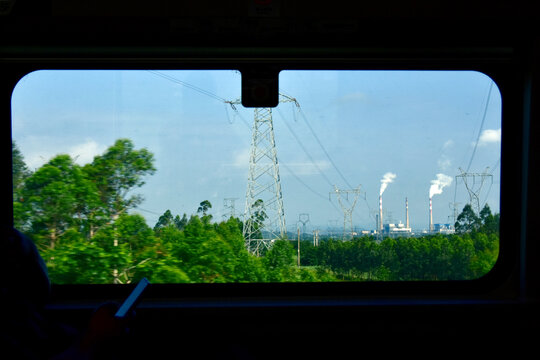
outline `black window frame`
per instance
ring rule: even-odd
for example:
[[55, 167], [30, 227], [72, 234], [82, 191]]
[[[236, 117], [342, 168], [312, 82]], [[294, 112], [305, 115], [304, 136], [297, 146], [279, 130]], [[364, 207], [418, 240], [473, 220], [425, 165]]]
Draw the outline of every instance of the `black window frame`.
[[[330, 301], [364, 301], [375, 298], [446, 299], [457, 297], [468, 299], [485, 299], [518, 298], [521, 293], [520, 286], [523, 282], [523, 248], [526, 241], [527, 173], [529, 124], [526, 101], [530, 95], [525, 60], [517, 47], [482, 48], [404, 49], [371, 48], [367, 49], [342, 47], [325, 51], [315, 47], [298, 49], [261, 48], [254, 52], [258, 56], [245, 59], [254, 49], [211, 50], [177, 49], [177, 54], [190, 54], [186, 56], [171, 56], [169, 49], [148, 49], [148, 56], [142, 57], [140, 49], [124, 49], [108, 52], [98, 48], [70, 54], [58, 53], [53, 50], [40, 48], [18, 49], [3, 59], [4, 65], [0, 72], [4, 81], [0, 91], [0, 103], [3, 121], [1, 126], [5, 145], [9, 136], [11, 142], [11, 92], [18, 80], [32, 71], [51, 69], [103, 70], [110, 69], [166, 70], [170, 69], [205, 70], [236, 69], [242, 73], [264, 68], [277, 73], [281, 70], [456, 70], [479, 71], [492, 78], [500, 89], [502, 100], [501, 194], [500, 252], [496, 265], [489, 273], [479, 279], [462, 281], [425, 281], [326, 283], [200, 284], [154, 284], [149, 291], [149, 297], [159, 302], [196, 301], [200, 304], [235, 298], [244, 301], [270, 301], [274, 303], [288, 299]], [[120, 298], [126, 293], [127, 285], [53, 285], [53, 301], [87, 301], [94, 302], [109, 298]], [[12, 196], [10, 180], [2, 184], [2, 219], [12, 219]], [[4, 147], [3, 156], [12, 153]]]

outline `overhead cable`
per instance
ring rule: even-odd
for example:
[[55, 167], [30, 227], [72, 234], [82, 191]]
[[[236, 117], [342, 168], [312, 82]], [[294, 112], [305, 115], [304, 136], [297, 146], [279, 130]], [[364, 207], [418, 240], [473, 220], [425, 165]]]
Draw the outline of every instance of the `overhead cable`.
[[494, 83], [495, 82], [491, 81], [485, 106], [483, 115], [478, 133], [470, 160], [468, 164], [466, 172], [469, 172], [471, 165], [475, 155], [480, 137], [482, 133], [482, 131], [486, 117], [488, 107], [490, 100], [492, 89]]

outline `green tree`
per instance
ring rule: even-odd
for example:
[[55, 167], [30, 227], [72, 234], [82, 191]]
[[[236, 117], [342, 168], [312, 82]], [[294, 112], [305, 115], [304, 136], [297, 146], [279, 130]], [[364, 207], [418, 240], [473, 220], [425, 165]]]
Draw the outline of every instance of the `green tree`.
[[499, 233], [499, 214], [492, 214], [491, 209], [487, 203], [480, 212], [479, 216], [482, 224], [480, 231], [488, 234]]
[[25, 229], [29, 219], [29, 215], [24, 206], [24, 197], [22, 193], [26, 179], [31, 175], [31, 171], [28, 168], [20, 151], [15, 142], [12, 142], [12, 171], [13, 193], [13, 213], [14, 226], [18, 229]]
[[160, 216], [157, 222], [154, 227], [154, 231], [158, 232], [161, 228], [169, 226], [173, 224], [174, 223], [174, 219], [172, 214], [170, 210], [166, 210], [164, 214]]
[[245, 225], [251, 234], [251, 239], [262, 239], [263, 237], [261, 229], [263, 228], [263, 223], [268, 217], [265, 211], [264, 203], [262, 199], [258, 199], [251, 205], [252, 213], [251, 217], [247, 221]]
[[285, 267], [293, 265], [295, 262], [295, 251], [293, 246], [290, 241], [284, 240], [276, 240], [270, 250], [266, 253], [265, 258], [265, 263], [269, 268], [273, 269]]
[[29, 230], [44, 246], [54, 247], [57, 240], [67, 229], [74, 227], [80, 231], [84, 226], [88, 206], [99, 201], [93, 183], [87, 179], [80, 167], [67, 155], [58, 155], [27, 178], [21, 193], [24, 200], [23, 207], [28, 217], [29, 229], [22, 230]]
[[28, 168], [25, 162], [22, 154], [17, 146], [15, 142], [12, 142], [12, 175], [13, 187], [14, 191], [21, 189], [24, 182], [27, 177], [31, 175], [31, 171]]
[[136, 206], [144, 199], [139, 195], [128, 195], [131, 190], [144, 184], [144, 176], [153, 174], [155, 171], [153, 154], [146, 149], [135, 150], [132, 141], [128, 139], [118, 139], [115, 144], [107, 149], [103, 155], [96, 156], [91, 164], [85, 165], [84, 170], [88, 176], [88, 178], [92, 180], [97, 189], [107, 217], [114, 219], [127, 210]]
[[[115, 279], [121, 277], [124, 281], [129, 280], [122, 276], [122, 269], [128, 268], [132, 262], [129, 250], [127, 244], [123, 244], [114, 248], [105, 248], [96, 242], [87, 240], [79, 232], [74, 229], [69, 229], [63, 236], [61, 241], [53, 248], [48, 249], [44, 251], [43, 256], [46, 261], [51, 282], [59, 284], [100, 284], [113, 283]], [[116, 269], [117, 275], [114, 274]]]
[[187, 215], [184, 213], [181, 219], [178, 214], [174, 219], [174, 223], [176, 227], [180, 230], [184, 229], [188, 222]]
[[294, 264], [295, 264], [296, 254], [293, 246], [290, 241], [284, 240], [276, 240], [270, 249], [268, 250], [263, 258], [263, 263], [266, 269], [268, 276], [268, 280], [272, 282], [278, 282], [293, 281], [295, 277], [296, 271]]
[[197, 210], [197, 214], [201, 214], [202, 215], [201, 219], [204, 224], [208, 224], [210, 223], [212, 219], [212, 215], [208, 214], [208, 210], [212, 208], [212, 204], [207, 200], [203, 200], [200, 204]]
[[353, 246], [353, 263], [354, 269], [362, 275], [367, 274], [367, 277], [370, 281], [382, 263], [382, 259], [379, 246], [375, 240], [371, 237], [361, 237], [361, 238], [353, 240], [352, 244]]
[[468, 232], [475, 231], [480, 227], [481, 221], [479, 217], [475, 213], [471, 205], [470, 204], [466, 204], [463, 209], [462, 212], [458, 215], [457, 220], [455, 224], [455, 228], [456, 232], [460, 233], [464, 233]]
[[201, 202], [197, 210], [198, 215], [199, 214], [202, 214], [202, 216], [206, 216], [208, 211], [208, 210], [212, 208], [212, 204], [207, 200], [205, 200]]
[[472, 278], [480, 278], [489, 272], [494, 266], [497, 260], [499, 253], [499, 237], [497, 233], [486, 234], [481, 232], [472, 234], [472, 240], [475, 251], [471, 259], [469, 267], [470, 269]]

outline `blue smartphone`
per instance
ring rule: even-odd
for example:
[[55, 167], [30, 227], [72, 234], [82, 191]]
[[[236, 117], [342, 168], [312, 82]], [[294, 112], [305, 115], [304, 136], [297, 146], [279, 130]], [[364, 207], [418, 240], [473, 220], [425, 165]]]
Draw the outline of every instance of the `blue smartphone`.
[[129, 295], [118, 309], [115, 315], [118, 318], [122, 318], [126, 316], [137, 304], [143, 292], [150, 283], [146, 278], [142, 278], [137, 285], [133, 290], [130, 295]]

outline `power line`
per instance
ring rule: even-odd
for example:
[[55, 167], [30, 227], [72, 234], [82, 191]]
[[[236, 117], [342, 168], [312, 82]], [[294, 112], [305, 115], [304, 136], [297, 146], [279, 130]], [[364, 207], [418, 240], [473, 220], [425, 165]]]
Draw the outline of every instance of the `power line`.
[[[333, 167], [341, 178], [349, 187], [349, 188], [353, 188], [344, 176], [335, 163], [322, 143], [322, 142], [308, 121], [306, 116], [297, 101], [296, 103], [299, 112], [310, 131], [332, 165]], [[317, 169], [329, 184], [334, 188], [334, 184], [332, 184], [328, 178], [320, 169], [316, 164], [313, 159], [292, 128], [284, 118], [283, 114], [281, 112], [278, 107], [278, 112], [279, 112], [289, 130], [293, 135], [306, 154]], [[368, 213], [371, 214], [371, 208], [367, 200], [366, 196], [363, 197], [363, 199], [368, 209]], [[337, 211], [341, 210], [330, 200], [332, 204]], [[358, 210], [357, 208], [354, 210]]]
[[292, 174], [295, 179], [303, 185], [314, 194], [326, 200], [326, 196], [323, 195], [319, 193], [302, 180], [301, 179], [298, 175], [295, 174], [289, 166], [282, 162], [279, 163]]
[[144, 212], [150, 213], [151, 214], [160, 216], [164, 214], [160, 213], [159, 213], [152, 211], [139, 207], [135, 208]]
[[[246, 119], [243, 118], [232, 102], [206, 90], [158, 71], [148, 70], [146, 71], [170, 81], [184, 86], [200, 93], [208, 96], [231, 106], [233, 110], [247, 127], [251, 129]], [[296, 134], [287, 122], [284, 121], [288, 128], [311, 161], [331, 187], [332, 183], [320, 169], [311, 156]], [[301, 113], [306, 123], [319, 144], [329, 159], [340, 175], [344, 179], [342, 174], [337, 168], [324, 147], [307, 121], [302, 111]], [[288, 166], [285, 166], [295, 178], [310, 190], [319, 196], [327, 198], [316, 192], [301, 180], [298, 177]], [[226, 110], [228, 121], [232, 124], [229, 116], [227, 106]], [[279, 108], [277, 108], [280, 115], [284, 120], [284, 117]]]
[[[245, 124], [247, 128], [251, 130], [251, 128], [247, 120], [243, 117], [235, 106], [233, 101], [229, 101], [211, 92], [194, 85], [158, 71], [151, 70], [147, 70], [148, 72], [172, 82], [181, 85], [198, 92], [201, 94], [208, 96], [225, 104], [226, 115], [229, 123], [233, 123], [229, 115], [227, 105], [230, 105], [234, 112], [241, 120]], [[325, 174], [321, 170], [311, 156], [294, 131], [286, 121], [284, 121], [286, 125], [313, 164], [329, 184], [331, 186], [333, 185]], [[297, 102], [295, 102], [311, 132], [338, 173], [347, 184], [349, 184], [343, 176], [331, 158], [312, 128], [307, 121]], [[325, 199], [327, 198], [313, 189], [298, 177], [287, 164], [281, 163], [295, 178], [298, 181], [309, 190], [316, 195]], [[280, 115], [284, 120], [284, 117], [279, 108], [277, 108]], [[331, 200], [330, 202], [338, 212], [339, 210]], [[290, 98], [290, 96], [284, 95], [286, 96]]]
[[[301, 116], [308, 127], [313, 136], [329, 160], [333, 167], [341, 178], [349, 188], [353, 188], [339, 169], [336, 164], [331, 157], [314, 130], [307, 119], [305, 114], [298, 104], [298, 109]], [[368, 202], [366, 197], [363, 197], [369, 212], [371, 215], [371, 208]], [[336, 205], [332, 203], [336, 209], [338, 209]]]
[[472, 154], [469, 162], [467, 168], [466, 173], [470, 170], [471, 165], [476, 152], [479, 140], [482, 133], [482, 131], [486, 117], [487, 111], [489, 105], [493, 84], [493, 80], [490, 84], [490, 85], [486, 102], [483, 115], [481, 122], [480, 128], [478, 132], [477, 138], [475, 142]]
[[194, 85], [178, 79], [169, 75], [162, 73], [158, 71], [151, 70], [147, 70], [148, 72], [161, 77], [174, 83], [179, 84], [205, 95], [215, 99], [221, 102], [228, 102], [223, 98], [211, 92], [201, 88]]
[[300, 107], [299, 108], [299, 112], [303, 119], [306, 124], [319, 145], [334, 168], [341, 178], [349, 188], [353, 188], [353, 186], [349, 184], [349, 183], [342, 173], [338, 168], [333, 160], [323, 145], [321, 141], [309, 123], [304, 113]]
[[328, 178], [322, 171], [314, 160], [313, 158], [301, 141], [297, 134], [294, 131], [287, 121], [285, 119], [280, 109], [278, 108], [277, 107], [278, 112], [282, 118], [285, 124], [299, 145], [318, 171], [332, 188], [333, 184], [332, 183]]
[[[327, 199], [326, 197], [315, 190], [306, 183], [284, 162], [280, 161], [280, 163], [285, 169], [291, 173], [296, 180], [314, 194], [326, 200]], [[233, 111], [237, 114], [248, 129], [251, 129], [247, 121], [238, 111], [235, 107], [233, 107]], [[331, 200], [330, 202], [335, 209], [339, 212], [340, 212], [340, 210]], [[280, 115], [283, 117], [281, 113]]]

